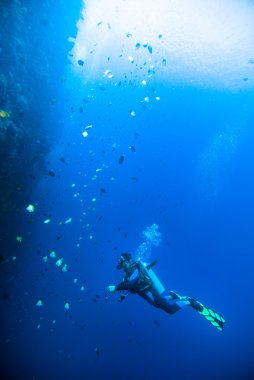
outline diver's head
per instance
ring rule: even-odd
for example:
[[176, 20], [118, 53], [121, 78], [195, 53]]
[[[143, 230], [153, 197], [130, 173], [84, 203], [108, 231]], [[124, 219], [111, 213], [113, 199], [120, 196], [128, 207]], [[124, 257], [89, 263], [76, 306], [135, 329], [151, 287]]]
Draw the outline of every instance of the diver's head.
[[130, 253], [122, 253], [119, 260], [117, 265], [117, 269], [123, 269], [125, 263], [126, 264], [127, 264], [131, 262], [132, 258]]

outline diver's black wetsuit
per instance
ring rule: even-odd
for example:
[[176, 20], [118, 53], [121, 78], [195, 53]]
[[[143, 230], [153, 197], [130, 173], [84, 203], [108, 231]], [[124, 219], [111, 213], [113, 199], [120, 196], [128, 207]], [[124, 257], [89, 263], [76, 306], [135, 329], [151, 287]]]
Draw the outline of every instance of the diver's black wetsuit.
[[[168, 294], [164, 293], [160, 294], [153, 284], [153, 282], [148, 275], [142, 263], [138, 261], [133, 261], [128, 269], [129, 270], [124, 270], [125, 272], [124, 278], [122, 282], [117, 285], [115, 290], [118, 291], [125, 290], [138, 294], [155, 307], [160, 308], [170, 314], [173, 314], [179, 310], [184, 306], [189, 304], [188, 301], [183, 301], [179, 299], [173, 299], [173, 297]], [[133, 275], [135, 277], [132, 279]]]

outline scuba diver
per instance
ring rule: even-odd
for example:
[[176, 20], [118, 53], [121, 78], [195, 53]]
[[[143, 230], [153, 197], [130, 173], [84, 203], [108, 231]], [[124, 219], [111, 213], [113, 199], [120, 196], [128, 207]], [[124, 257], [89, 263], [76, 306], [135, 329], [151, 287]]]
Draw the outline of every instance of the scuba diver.
[[107, 290], [110, 294], [120, 290], [121, 294], [119, 301], [123, 301], [129, 292], [140, 295], [142, 297], [148, 302], [157, 308], [159, 308], [170, 314], [173, 314], [186, 306], [190, 306], [200, 313], [202, 315], [214, 326], [220, 331], [223, 331], [225, 320], [220, 315], [191, 297], [181, 296], [173, 291], [166, 293], [165, 289], [151, 268], [158, 262], [154, 260], [151, 264], [147, 264], [138, 259], [138, 260], [132, 259], [131, 253], [122, 253], [116, 268], [124, 271], [124, 277], [122, 282], [117, 285], [111, 285], [107, 287]]

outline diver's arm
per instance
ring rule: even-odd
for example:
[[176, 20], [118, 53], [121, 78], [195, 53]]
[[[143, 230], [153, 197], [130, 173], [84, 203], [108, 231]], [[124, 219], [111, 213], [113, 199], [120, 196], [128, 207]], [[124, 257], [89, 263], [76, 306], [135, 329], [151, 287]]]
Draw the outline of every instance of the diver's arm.
[[122, 282], [115, 286], [116, 285], [111, 285], [107, 286], [107, 290], [109, 293], [113, 293], [117, 291], [128, 290], [130, 290], [132, 286], [132, 282], [126, 281], [124, 281]]
[[131, 275], [132, 275], [136, 268], [137, 270], [138, 268], [138, 274], [140, 271], [140, 264], [135, 262], [132, 266], [131, 270], [125, 271], [124, 274], [123, 281], [117, 285], [115, 286], [108, 286], [107, 289], [111, 293], [116, 291], [129, 290], [131, 291], [136, 281], [136, 278], [132, 280], [130, 280]]
[[127, 290], [130, 290], [132, 286], [132, 282], [128, 281], [124, 281], [122, 282], [117, 285], [116, 284], [115, 291]]
[[113, 293], [117, 291], [128, 290], [132, 289], [131, 288], [131, 283], [126, 281], [124, 281], [122, 282], [115, 286], [116, 285], [110, 285], [106, 287], [108, 288], [106, 288], [109, 293]]

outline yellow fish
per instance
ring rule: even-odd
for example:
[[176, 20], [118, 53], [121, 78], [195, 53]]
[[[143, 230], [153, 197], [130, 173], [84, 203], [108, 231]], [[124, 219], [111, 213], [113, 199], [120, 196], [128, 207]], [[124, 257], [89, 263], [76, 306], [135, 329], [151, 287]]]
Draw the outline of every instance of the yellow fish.
[[8, 112], [1, 109], [0, 110], [0, 117], [2, 118], [6, 118], [10, 117], [10, 114]]

